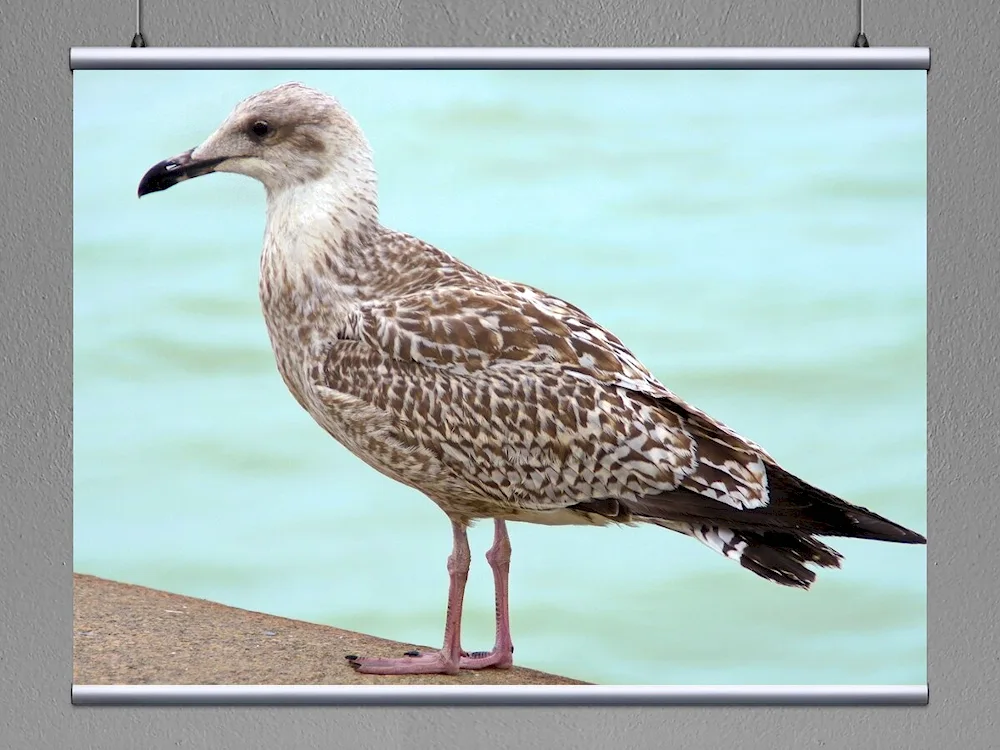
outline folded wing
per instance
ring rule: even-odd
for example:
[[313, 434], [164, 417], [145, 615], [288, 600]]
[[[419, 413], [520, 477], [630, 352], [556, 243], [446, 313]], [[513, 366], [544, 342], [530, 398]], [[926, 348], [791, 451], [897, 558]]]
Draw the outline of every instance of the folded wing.
[[[392, 414], [415, 441], [437, 453], [451, 472], [500, 503], [530, 508], [557, 508], [609, 498], [635, 501], [684, 487], [705, 499], [707, 504], [742, 510], [767, 506], [766, 453], [684, 402], [659, 383], [617, 337], [602, 328], [576, 307], [527, 286], [506, 283], [494, 289], [439, 288], [362, 306], [350, 316], [337, 342], [330, 347], [324, 386], [342, 390], [364, 380], [363, 396]], [[338, 346], [353, 364], [364, 351], [369, 361], [351, 367], [338, 352]], [[378, 378], [357, 375], [358, 366], [380, 371]]]

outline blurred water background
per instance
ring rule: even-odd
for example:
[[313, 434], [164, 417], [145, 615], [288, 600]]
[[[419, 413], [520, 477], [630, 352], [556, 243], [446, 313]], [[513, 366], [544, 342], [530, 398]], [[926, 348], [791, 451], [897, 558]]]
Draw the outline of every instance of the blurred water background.
[[[671, 389], [756, 441], [805, 479], [922, 532], [925, 526], [925, 191], [925, 73], [921, 71], [315, 71], [75, 72], [74, 227], [74, 570], [271, 613], [436, 646], [443, 630], [450, 534], [447, 520], [430, 501], [369, 469], [323, 433], [290, 397], [275, 370], [257, 298], [258, 259], [264, 223], [264, 189], [245, 177], [215, 174], [138, 201], [137, 181], [151, 164], [200, 143], [245, 95], [293, 79], [335, 94], [360, 122], [376, 152], [383, 224], [423, 238], [492, 274], [533, 284], [574, 302], [618, 334]], [[690, 539], [656, 528], [556, 528], [514, 524], [511, 579], [512, 621], [518, 663], [594, 682], [626, 684], [898, 684], [926, 682], [926, 549], [843, 539], [830, 541], [846, 556], [843, 571], [823, 571], [809, 593], [767, 583]], [[463, 644], [472, 651], [493, 643], [493, 580], [481, 553], [489, 546], [493, 525], [482, 522], [471, 534], [474, 556], [466, 602]]]

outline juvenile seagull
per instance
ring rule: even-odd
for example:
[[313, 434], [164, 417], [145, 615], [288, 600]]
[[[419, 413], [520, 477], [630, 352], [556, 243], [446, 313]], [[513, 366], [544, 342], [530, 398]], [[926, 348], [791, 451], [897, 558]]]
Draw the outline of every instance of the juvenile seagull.
[[[451, 520], [454, 547], [447, 563], [450, 580], [443, 649], [434, 653], [410, 653], [400, 658], [347, 657], [358, 671], [377, 674], [458, 673], [460, 669], [508, 668], [514, 659], [508, 617], [509, 521], [591, 525], [651, 523], [690, 536], [769, 581], [806, 589], [816, 576], [805, 564], [839, 568], [841, 555], [815, 538], [834, 535], [922, 545], [925, 537], [812, 486], [783, 469], [763, 449], [677, 397], [654, 377], [618, 338], [577, 307], [530, 286], [490, 277], [416, 238], [383, 227], [379, 224], [375, 173], [370, 147], [354, 119], [330, 95], [290, 82], [248, 97], [202, 145], [154, 165], [140, 180], [139, 197], [210, 172], [233, 172], [259, 179], [267, 191], [267, 220], [260, 270], [259, 294], [279, 373], [296, 400], [321, 427], [374, 469], [429, 496]], [[494, 518], [496, 537], [486, 556], [495, 577], [497, 638], [491, 652], [466, 653], [460, 646], [461, 611], [470, 562], [466, 529], [475, 519]]]

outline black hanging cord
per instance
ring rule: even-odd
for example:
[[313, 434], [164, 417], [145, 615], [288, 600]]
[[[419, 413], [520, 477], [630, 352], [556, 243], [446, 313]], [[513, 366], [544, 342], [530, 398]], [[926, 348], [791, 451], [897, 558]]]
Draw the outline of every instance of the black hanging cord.
[[135, 48], [138, 47], [146, 47], [146, 43], [141, 30], [141, 0], [136, 0], [136, 32], [131, 42], [131, 47]]
[[864, 30], [864, 0], [858, 0], [859, 11], [858, 9], [859, 22], [858, 24], [859, 32], [854, 42], [854, 47], [870, 47], [869, 42]]

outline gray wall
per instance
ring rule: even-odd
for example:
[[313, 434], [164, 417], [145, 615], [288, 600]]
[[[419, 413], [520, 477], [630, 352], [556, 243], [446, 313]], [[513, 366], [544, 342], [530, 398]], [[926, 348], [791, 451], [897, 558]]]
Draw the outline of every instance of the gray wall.
[[[742, 708], [738, 709], [375, 709], [74, 709], [68, 704], [71, 676], [71, 329], [72, 319], [71, 144], [72, 80], [67, 63], [69, 46], [127, 45], [133, 29], [131, 0], [35, 0], [5, 5], [0, 21], [0, 119], [1, 211], [0, 216], [0, 367], [4, 373], [0, 393], [0, 670], [0, 733], [15, 747], [273, 748], [434, 746], [763, 748], [818, 747], [835, 748], [996, 747], [998, 701], [997, 518], [996, 410], [1000, 407], [996, 376], [1000, 209], [1000, 114], [996, 48], [1000, 39], [1000, 8], [994, 0], [934, 3], [918, 0], [876, 0], [866, 10], [866, 29], [873, 44], [932, 47], [929, 87], [929, 413], [930, 707], [921, 709]], [[493, 0], [401, 2], [397, 0], [285, 0], [281, 3], [150, 0], [143, 25], [151, 46], [550, 45], [820, 46], [849, 44], [855, 34], [854, 0], [752, 0], [696, 3], [683, 0]]]

